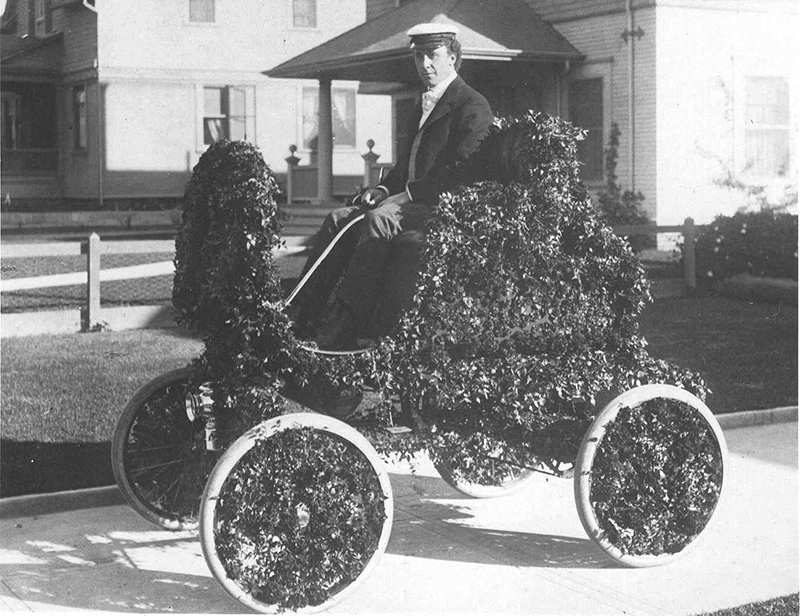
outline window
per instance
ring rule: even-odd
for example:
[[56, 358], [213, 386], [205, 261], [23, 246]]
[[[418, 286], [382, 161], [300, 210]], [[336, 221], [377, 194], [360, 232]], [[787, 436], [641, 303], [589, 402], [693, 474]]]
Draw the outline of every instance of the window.
[[745, 81], [745, 171], [754, 175], [767, 177], [783, 175], [789, 170], [790, 158], [790, 127], [789, 88], [787, 80], [781, 77], [748, 77]]
[[568, 111], [570, 121], [577, 126], [586, 130], [587, 134], [583, 141], [578, 142], [578, 152], [579, 160], [583, 163], [582, 178], [586, 181], [602, 180], [604, 168], [603, 94], [603, 78], [591, 78], [571, 81], [569, 85], [568, 96]]
[[317, 11], [316, 0], [292, 0], [293, 12], [293, 27], [300, 28], [317, 28]]
[[250, 87], [239, 87], [226, 86], [222, 87], [204, 87], [203, 92], [203, 144], [209, 145], [223, 139], [236, 140], [252, 140], [254, 123], [254, 89]]
[[19, 109], [19, 95], [12, 92], [2, 92], [2, 126], [0, 126], [0, 133], [2, 137], [2, 149], [15, 149], [17, 146], [17, 132]]
[[73, 142], [74, 150], [79, 151], [85, 151], [88, 145], [87, 138], [87, 102], [86, 89], [85, 85], [73, 86], [72, 92], [73, 106]]
[[[333, 139], [335, 147], [355, 147], [356, 143], [355, 126], [356, 122], [355, 105], [356, 94], [354, 89], [332, 89]], [[316, 150], [318, 137], [319, 96], [317, 88], [303, 88], [303, 115], [303, 146], [309, 150]]]
[[29, 7], [31, 18], [33, 34], [38, 37], [45, 36], [52, 32], [52, 0], [30, 0]]
[[215, 0], [189, 0], [189, 21], [192, 23], [215, 23]]

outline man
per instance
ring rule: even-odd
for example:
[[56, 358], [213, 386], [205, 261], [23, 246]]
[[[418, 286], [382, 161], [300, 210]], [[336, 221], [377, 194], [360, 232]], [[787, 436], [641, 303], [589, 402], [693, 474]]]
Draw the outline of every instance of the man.
[[304, 299], [305, 312], [318, 314], [320, 302], [312, 300], [327, 297], [337, 278], [336, 269], [352, 253], [345, 275], [338, 290], [336, 307], [330, 328], [318, 341], [319, 347], [330, 349], [355, 349], [358, 337], [370, 337], [376, 333], [375, 318], [382, 279], [386, 274], [394, 245], [410, 246], [410, 258], [394, 271], [399, 287], [408, 287], [408, 280], [415, 275], [424, 237], [424, 227], [442, 193], [453, 190], [459, 183], [462, 164], [477, 150], [491, 127], [493, 115], [486, 99], [462, 80], [457, 73], [461, 62], [461, 48], [456, 28], [447, 24], [427, 23], [415, 26], [408, 31], [417, 71], [426, 89], [413, 115], [415, 137], [379, 186], [366, 190], [362, 197], [362, 205], [340, 208], [330, 213], [324, 222], [306, 268], [310, 267], [340, 229], [368, 208], [353, 245], [345, 245], [316, 275], [317, 281]]

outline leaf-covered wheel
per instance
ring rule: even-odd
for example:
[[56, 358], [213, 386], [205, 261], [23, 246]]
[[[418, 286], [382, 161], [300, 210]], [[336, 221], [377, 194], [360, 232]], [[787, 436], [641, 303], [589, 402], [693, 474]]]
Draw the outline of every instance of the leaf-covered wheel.
[[[444, 481], [458, 492], [473, 498], [495, 498], [511, 495], [525, 488], [535, 479], [537, 460], [523, 457], [517, 452], [512, 451], [504, 442], [496, 441], [489, 445], [486, 435], [474, 434], [467, 438], [454, 431], [442, 429], [438, 427], [434, 430], [422, 416], [426, 405], [436, 404], [428, 400], [416, 403], [413, 398], [407, 398], [402, 401], [404, 413], [408, 416], [409, 421], [418, 431], [427, 432], [432, 436], [430, 455], [435, 468]], [[488, 450], [492, 451], [490, 455], [474, 455], [469, 452], [476, 451], [484, 452]]]
[[236, 440], [221, 458], [210, 477], [203, 496], [200, 521], [200, 534], [204, 557], [215, 578], [232, 597], [251, 610], [268, 613], [289, 609], [314, 612], [329, 608], [350, 593], [368, 576], [385, 550], [391, 530], [393, 501], [388, 475], [376, 451], [362, 435], [339, 420], [312, 413], [292, 413], [263, 422]]
[[117, 484], [127, 502], [143, 517], [164, 529], [173, 530], [189, 530], [197, 527], [200, 502], [206, 480], [218, 458], [218, 453], [207, 451], [204, 445], [204, 427], [198, 422], [191, 422], [186, 412], [185, 401], [193, 371], [190, 367], [165, 373], [146, 384], [129, 402], [118, 419], [112, 440], [112, 467]]
[[508, 457], [498, 458], [490, 457], [484, 458], [468, 463], [456, 454], [451, 457], [447, 450], [439, 449], [434, 454], [434, 465], [437, 471], [445, 482], [459, 492], [473, 498], [496, 498], [510, 495], [520, 491], [530, 484], [535, 478], [536, 471], [522, 466], [523, 462], [510, 462]]
[[574, 483], [576, 503], [581, 521], [589, 537], [615, 562], [631, 567], [645, 567], [665, 564], [685, 554], [707, 527], [718, 505], [722, 492], [727, 450], [720, 426], [706, 405], [693, 394], [672, 385], [645, 385], [625, 392], [610, 402], [597, 416], [583, 439], [578, 455]]

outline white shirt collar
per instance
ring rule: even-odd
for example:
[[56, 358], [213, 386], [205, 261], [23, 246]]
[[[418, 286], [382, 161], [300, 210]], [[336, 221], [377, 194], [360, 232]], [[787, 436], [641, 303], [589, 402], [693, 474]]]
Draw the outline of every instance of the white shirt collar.
[[438, 84], [432, 88], [428, 90], [433, 97], [437, 99], [437, 100], [441, 98], [445, 91], [449, 86], [456, 78], [458, 76], [457, 72], [453, 71], [451, 75]]

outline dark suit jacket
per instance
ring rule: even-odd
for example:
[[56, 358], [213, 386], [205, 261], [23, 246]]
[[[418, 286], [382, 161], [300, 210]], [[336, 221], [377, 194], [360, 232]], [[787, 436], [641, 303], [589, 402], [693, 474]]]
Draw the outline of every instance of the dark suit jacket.
[[[476, 151], [488, 133], [493, 121], [493, 114], [486, 99], [457, 76], [444, 93], [421, 128], [422, 133], [416, 156], [416, 178], [409, 183], [409, 161], [412, 144], [399, 154], [397, 163], [389, 172], [381, 184], [388, 189], [390, 196], [408, 190], [413, 200], [433, 206], [439, 203], [439, 195], [457, 187], [462, 181], [460, 168], [465, 160]], [[419, 102], [412, 117], [413, 127], [411, 133], [416, 134], [422, 112]]]

